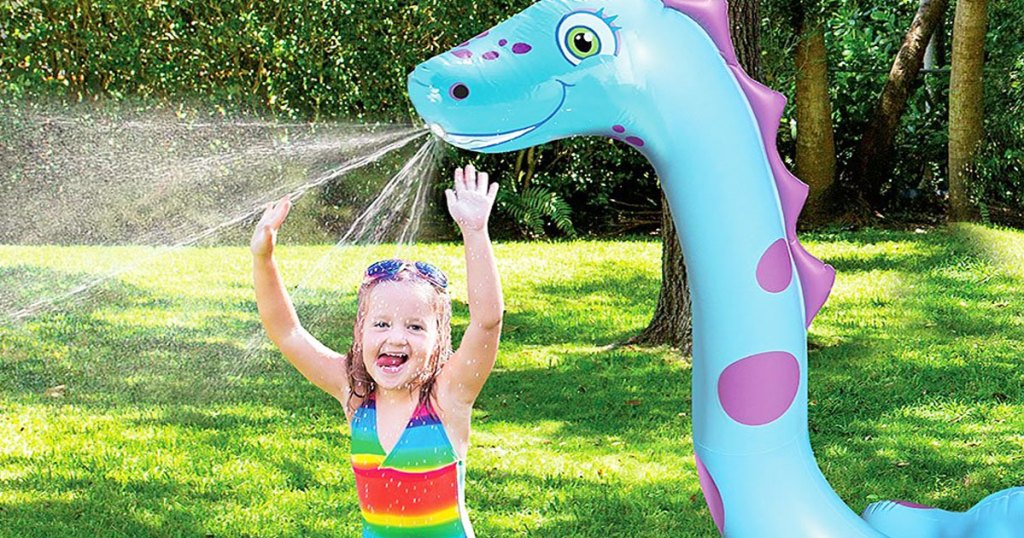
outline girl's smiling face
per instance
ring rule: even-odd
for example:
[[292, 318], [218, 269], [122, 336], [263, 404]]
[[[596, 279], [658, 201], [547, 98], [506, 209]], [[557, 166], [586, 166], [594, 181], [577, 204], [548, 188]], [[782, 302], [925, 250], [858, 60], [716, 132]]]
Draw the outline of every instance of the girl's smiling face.
[[428, 377], [430, 358], [434, 354], [438, 339], [437, 316], [432, 306], [431, 294], [435, 293], [429, 284], [412, 281], [384, 281], [375, 286], [370, 295], [362, 333], [362, 359], [367, 371], [381, 390], [408, 389], [421, 383]]

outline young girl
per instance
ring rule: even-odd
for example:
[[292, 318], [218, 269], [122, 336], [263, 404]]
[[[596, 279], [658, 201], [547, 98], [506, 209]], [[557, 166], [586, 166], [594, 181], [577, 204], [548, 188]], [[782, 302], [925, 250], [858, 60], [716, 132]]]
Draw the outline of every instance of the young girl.
[[352, 463], [363, 520], [363, 537], [473, 537], [464, 502], [464, 463], [469, 443], [471, 409], [493, 366], [497, 355], [503, 310], [501, 287], [486, 224], [499, 186], [488, 183], [488, 175], [469, 166], [454, 172], [454, 188], [446, 191], [448, 210], [460, 228], [465, 246], [470, 321], [458, 350], [451, 352], [451, 307], [446, 276], [429, 263], [387, 259], [369, 266], [359, 291], [353, 343], [346, 355], [327, 348], [300, 325], [273, 258], [276, 234], [291, 207], [287, 198], [268, 208], [258, 224], [251, 245], [254, 261], [254, 281], [259, 312], [266, 332], [288, 360], [311, 382], [341, 402], [352, 431]]

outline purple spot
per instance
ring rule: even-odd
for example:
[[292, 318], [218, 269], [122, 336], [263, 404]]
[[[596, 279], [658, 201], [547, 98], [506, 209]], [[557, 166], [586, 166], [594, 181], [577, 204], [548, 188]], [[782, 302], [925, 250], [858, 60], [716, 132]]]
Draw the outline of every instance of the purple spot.
[[710, 474], [697, 454], [694, 453], [698, 472], [699, 482], [714, 522], [720, 533], [724, 536], [724, 506], [720, 492], [713, 478]]
[[452, 54], [461, 59], [466, 59], [472, 57], [472, 51], [465, 49], [459, 49], [452, 51]]
[[797, 394], [801, 379], [800, 365], [792, 354], [782, 351], [773, 351], [752, 355], [737, 361], [725, 368], [718, 380], [718, 397], [725, 411], [733, 420], [745, 425], [752, 426], [764, 425], [779, 419], [791, 406]]
[[484, 32], [474, 37], [474, 39], [476, 39], [484, 37], [488, 35], [489, 33], [489, 31], [484, 31]]
[[933, 507], [929, 506], [901, 500], [895, 500], [894, 503], [903, 506], [916, 509], [933, 509]]
[[643, 139], [637, 137], [629, 136], [631, 137], [626, 137], [625, 141], [635, 146], [640, 147], [644, 146], [645, 143]]
[[512, 50], [515, 54], [524, 54], [529, 52], [533, 49], [529, 44], [520, 42], [513, 45]]
[[506, 39], [500, 39], [498, 43], [500, 47], [501, 46], [506, 46], [508, 42]]
[[612, 128], [613, 131], [620, 134], [625, 132], [625, 127], [621, 125], [614, 125]]
[[488, 52], [483, 53], [482, 58], [486, 60], [494, 60], [498, 58], [499, 57], [499, 53], [495, 51], [488, 51]]
[[470, 41], [466, 41], [458, 45], [458, 47], [465, 47], [469, 45]]
[[777, 293], [787, 289], [792, 279], [792, 266], [786, 241], [780, 238], [771, 244], [761, 257], [756, 267], [756, 278], [762, 289], [771, 293]]

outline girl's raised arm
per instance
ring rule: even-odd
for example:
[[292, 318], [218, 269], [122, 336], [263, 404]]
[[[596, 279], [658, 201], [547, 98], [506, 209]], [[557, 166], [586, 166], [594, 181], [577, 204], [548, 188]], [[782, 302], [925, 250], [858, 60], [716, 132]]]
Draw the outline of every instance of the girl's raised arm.
[[500, 279], [488, 232], [487, 222], [498, 190], [498, 184], [488, 184], [488, 174], [476, 171], [470, 164], [465, 170], [456, 169], [454, 176], [454, 188], [446, 191], [449, 211], [461, 230], [465, 247], [470, 322], [458, 349], [449, 360], [442, 373], [442, 381], [446, 392], [463, 404], [472, 405], [492, 370], [496, 360], [504, 308]]
[[344, 356], [328, 348], [305, 330], [300, 323], [274, 260], [273, 253], [277, 233], [290, 210], [290, 201], [287, 197], [267, 208], [257, 225], [251, 243], [253, 258], [253, 275], [257, 304], [262, 323], [269, 337], [296, 369], [311, 382], [343, 403], [347, 403], [349, 384], [344, 365]]

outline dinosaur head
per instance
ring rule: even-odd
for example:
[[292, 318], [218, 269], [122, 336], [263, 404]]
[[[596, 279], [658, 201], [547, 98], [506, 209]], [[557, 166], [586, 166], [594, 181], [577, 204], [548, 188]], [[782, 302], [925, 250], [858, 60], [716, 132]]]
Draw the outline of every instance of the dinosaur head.
[[[509, 152], [575, 135], [609, 136], [637, 147], [655, 165], [666, 191], [690, 177], [692, 185], [706, 185], [700, 174], [662, 173], [690, 169], [695, 162], [720, 163], [728, 171], [746, 165], [750, 171], [768, 163], [766, 174], [774, 179], [789, 243], [801, 277], [808, 325], [823, 304], [834, 280], [834, 270], [808, 254], [796, 241], [796, 221], [808, 193], [807, 187], [788, 171], [774, 143], [786, 98], [750, 78], [739, 66], [729, 33], [727, 0], [541, 0], [519, 14], [453, 49], [418, 66], [408, 78], [408, 91], [416, 109], [434, 133], [456, 147], [483, 152]], [[758, 182], [762, 175], [744, 171], [741, 176]]]
[[516, 150], [575, 135], [604, 135], [618, 138], [636, 146], [643, 146], [642, 133], [627, 130], [629, 115], [643, 114], [642, 99], [635, 98], [648, 82], [640, 73], [654, 73], [658, 67], [641, 65], [664, 60], [654, 53], [655, 40], [646, 38], [639, 25], [630, 25], [643, 17], [655, 17], [665, 9], [661, 0], [637, 0], [629, 2], [610, 0], [542, 0], [519, 14], [451, 50], [419, 65], [408, 78], [408, 91], [415, 108], [435, 134], [457, 147], [484, 152], [503, 152]]

